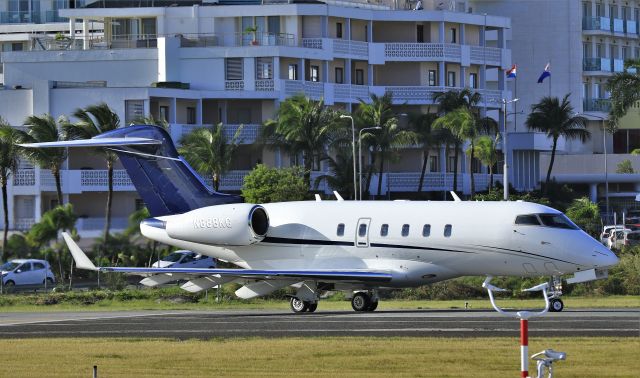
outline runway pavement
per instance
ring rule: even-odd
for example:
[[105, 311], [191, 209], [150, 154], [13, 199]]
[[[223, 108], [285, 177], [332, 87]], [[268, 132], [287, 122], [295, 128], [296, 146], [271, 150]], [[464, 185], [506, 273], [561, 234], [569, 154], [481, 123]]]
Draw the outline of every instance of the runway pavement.
[[[13, 313], [0, 313], [0, 338], [64, 337], [143, 337], [188, 339], [193, 338], [207, 339], [217, 337], [249, 337], [370, 336], [388, 337], [394, 336], [485, 337], [518, 337], [519, 325], [517, 319], [503, 317], [492, 311], [447, 310], [382, 311], [371, 313], [339, 312], [318, 312], [311, 314], [293, 314], [288, 312], [264, 310], [243, 310], [239, 311], [164, 311], [92, 312]], [[595, 336], [640, 337], [640, 309], [610, 310], [604, 309], [586, 310], [570, 310], [560, 313], [550, 313], [541, 318], [531, 320], [529, 327], [531, 336]]]

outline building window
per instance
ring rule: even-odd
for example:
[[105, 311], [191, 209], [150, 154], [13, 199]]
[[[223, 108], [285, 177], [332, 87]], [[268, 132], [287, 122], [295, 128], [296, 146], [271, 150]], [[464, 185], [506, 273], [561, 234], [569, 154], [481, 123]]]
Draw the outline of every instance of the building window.
[[457, 43], [457, 30], [455, 28], [451, 28], [450, 31], [450, 43]]
[[431, 228], [430, 224], [426, 224], [423, 226], [422, 235], [424, 237], [428, 237], [430, 236], [430, 232]]
[[424, 25], [420, 24], [418, 25], [416, 25], [416, 41], [419, 43], [424, 43]]
[[336, 22], [336, 38], [343, 38], [343, 27], [342, 23], [338, 22], [337, 24]]
[[311, 66], [310, 67], [310, 81], [314, 82], [318, 82], [320, 81], [319, 72], [319, 66], [313, 65]]
[[430, 156], [429, 159], [429, 171], [432, 172], [439, 172], [439, 157], [437, 156]]
[[343, 68], [341, 67], [335, 67], [335, 83], [342, 84], [344, 81], [343, 72]]
[[452, 233], [452, 225], [450, 224], [446, 224], [444, 230], [444, 236], [446, 237], [450, 237]]
[[131, 123], [138, 121], [144, 118], [144, 100], [125, 100], [125, 122], [128, 126]]
[[243, 80], [243, 58], [225, 58], [225, 80], [229, 81], [234, 80]]
[[453, 156], [449, 156], [447, 162], [447, 172], [451, 173], [452, 172], [454, 171], [455, 161], [455, 157]]
[[23, 51], [24, 46], [23, 43], [19, 42], [14, 42], [12, 43], [11, 44], [11, 51]]
[[268, 80], [273, 79], [273, 58], [269, 57], [270, 58], [261, 58], [256, 58], [256, 80]]
[[437, 79], [436, 70], [429, 70], [428, 73], [428, 85], [431, 86], [437, 86]]
[[187, 124], [196, 124], [196, 108], [192, 107], [188, 107], [186, 108], [187, 116]]
[[356, 69], [355, 72], [355, 84], [358, 85], [364, 85], [364, 71], [361, 69]]
[[167, 106], [160, 106], [159, 109], [159, 116], [160, 120], [164, 120], [166, 122], [170, 121], [169, 120], [169, 107]]
[[478, 87], [478, 77], [477, 73], [470, 73], [469, 78], [469, 87], [473, 89], [479, 88]]
[[474, 157], [471, 161], [471, 167], [472, 173], [481, 173], [482, 168], [482, 164], [480, 160]]
[[455, 87], [456, 85], [456, 81], [455, 72], [453, 71], [448, 71], [447, 74], [447, 86], [450, 87]]
[[138, 198], [139, 199], [135, 199], [134, 207], [136, 211], [142, 210], [146, 205], [145, 204], [143, 200]]
[[337, 236], [344, 236], [345, 225], [341, 223], [337, 227]]
[[364, 26], [365, 38], [365, 42], [369, 42], [369, 37], [368, 26], [366, 23]]
[[288, 79], [291, 80], [298, 80], [298, 65], [296, 64], [289, 64], [288, 67]]
[[388, 233], [389, 225], [388, 224], [384, 224], [381, 226], [380, 235], [380, 236], [385, 237], [389, 234]]
[[404, 224], [402, 227], [402, 229], [401, 233], [402, 237], [407, 237], [409, 234], [410, 226], [408, 224]]

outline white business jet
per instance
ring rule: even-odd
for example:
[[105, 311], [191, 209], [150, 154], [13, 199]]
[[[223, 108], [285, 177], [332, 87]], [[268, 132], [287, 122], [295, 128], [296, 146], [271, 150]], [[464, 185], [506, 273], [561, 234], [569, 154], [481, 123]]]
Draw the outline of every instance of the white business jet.
[[[457, 199], [451, 202], [371, 201], [345, 201], [336, 193], [337, 201], [312, 201], [257, 204], [243, 203], [242, 197], [213, 192], [177, 152], [167, 132], [155, 126], [140, 125], [122, 128], [85, 140], [31, 144], [24, 147], [96, 147], [109, 148], [117, 153], [152, 216], [140, 224], [142, 234], [150, 239], [236, 264], [240, 269], [96, 267], [66, 233], [64, 238], [79, 268], [84, 269], [144, 275], [143, 284], [153, 286], [179, 279], [188, 280], [181, 288], [193, 293], [230, 282], [238, 282], [244, 285], [235, 292], [238, 297], [247, 299], [265, 295], [284, 287], [293, 286], [297, 292], [289, 299], [293, 312], [315, 312], [321, 293], [339, 289], [350, 294], [354, 311], [374, 311], [378, 304], [378, 289], [414, 287], [462, 276], [558, 276], [576, 272], [575, 282], [604, 277], [607, 268], [619, 262], [614, 253], [585, 233], [560, 212], [548, 207], [528, 202], [465, 202]], [[564, 306], [558, 297], [552, 308], [558, 311]]]

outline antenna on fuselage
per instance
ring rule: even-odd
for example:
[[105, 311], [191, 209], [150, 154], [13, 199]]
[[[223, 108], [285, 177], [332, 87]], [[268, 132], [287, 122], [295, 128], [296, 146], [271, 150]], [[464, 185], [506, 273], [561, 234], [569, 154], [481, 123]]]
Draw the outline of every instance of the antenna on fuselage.
[[453, 198], [454, 202], [458, 202], [462, 201], [459, 196], [454, 192], [456, 191], [450, 191], [451, 194]]

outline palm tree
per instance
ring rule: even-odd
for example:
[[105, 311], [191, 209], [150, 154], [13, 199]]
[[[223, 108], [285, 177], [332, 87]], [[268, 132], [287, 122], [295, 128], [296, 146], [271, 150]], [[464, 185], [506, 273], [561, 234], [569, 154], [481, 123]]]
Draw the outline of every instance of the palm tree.
[[[68, 123], [67, 119], [62, 116], [56, 121], [50, 114], [45, 114], [41, 116], [31, 115], [24, 122], [29, 131], [16, 131], [20, 143], [30, 143], [53, 142], [64, 140], [63, 133], [60, 126]], [[26, 148], [21, 150], [21, 155], [33, 163], [45, 169], [49, 169], [55, 180], [58, 204], [63, 206], [63, 200], [61, 186], [61, 169], [63, 164], [67, 157], [67, 153], [65, 148]]]
[[528, 116], [526, 122], [526, 126], [531, 130], [543, 132], [553, 141], [551, 157], [546, 177], [544, 194], [547, 194], [548, 187], [554, 162], [558, 140], [561, 136], [567, 139], [579, 139], [583, 142], [590, 138], [590, 133], [585, 127], [587, 119], [581, 116], [574, 115], [574, 111], [569, 99], [570, 94], [566, 94], [562, 100], [557, 97], [543, 97], [540, 102], [532, 105], [532, 111]]
[[[459, 91], [454, 90], [445, 92], [436, 93], [433, 98], [439, 105], [439, 111], [440, 115], [445, 115], [463, 107], [469, 109], [474, 108], [479, 102], [482, 96], [477, 92], [473, 92], [466, 88]], [[447, 139], [451, 140], [454, 147], [453, 180], [453, 190], [457, 191], [458, 162], [459, 154], [463, 141], [452, 133], [449, 135], [442, 135]]]
[[422, 145], [423, 151], [423, 159], [421, 173], [417, 190], [420, 194], [423, 188], [424, 180], [430, 156], [430, 150], [434, 147], [440, 146], [443, 141], [442, 134], [431, 128], [433, 122], [437, 118], [436, 114], [427, 111], [427, 113], [418, 115], [413, 121], [412, 123], [414, 131], [417, 137], [417, 141]]
[[329, 108], [325, 107], [323, 100], [315, 101], [309, 99], [302, 95], [297, 95], [287, 99], [281, 103], [275, 120], [269, 120], [264, 124], [263, 137], [269, 139], [273, 147], [280, 147], [292, 155], [296, 156], [302, 153], [304, 168], [304, 179], [306, 184], [310, 186], [310, 177], [314, 161], [319, 162], [326, 154], [325, 148], [330, 142], [336, 129], [342, 124], [339, 120], [336, 112]]
[[[117, 129], [120, 125], [120, 118], [105, 102], [100, 104], [89, 106], [83, 109], [81, 108], [76, 109], [73, 114], [79, 121], [75, 124], [69, 123], [63, 125], [63, 129], [66, 139], [88, 139], [105, 132]], [[113, 188], [113, 176], [114, 164], [117, 158], [116, 154], [107, 148], [103, 148], [99, 150], [104, 156], [106, 163], [108, 175], [108, 191], [106, 207], [104, 234], [104, 240], [106, 244], [109, 235], [111, 222]]]
[[[492, 137], [487, 135], [482, 135], [476, 140], [476, 144], [474, 153], [474, 157], [478, 159], [480, 162], [488, 167], [490, 178], [490, 182], [489, 186], [488, 191], [491, 192], [493, 185], [493, 166], [498, 163], [499, 159], [497, 153], [497, 145], [500, 139], [496, 133], [496, 137]], [[471, 154], [470, 148], [467, 153]]]
[[616, 73], [609, 81], [607, 86], [611, 94], [611, 108], [609, 116], [609, 124], [611, 129], [617, 127], [618, 120], [626, 114], [629, 108], [636, 104], [640, 99], [640, 67], [640, 59], [634, 59], [625, 61], [625, 68], [635, 68], [637, 72], [631, 73], [626, 70], [621, 73]]
[[328, 156], [322, 159], [327, 162], [329, 174], [324, 174], [317, 177], [314, 182], [314, 186], [317, 190], [320, 184], [324, 180], [334, 190], [338, 191], [340, 193], [354, 193], [353, 182], [354, 174], [353, 169], [351, 148], [343, 148], [337, 150], [335, 158]]
[[[372, 162], [372, 167], [377, 160], [379, 162], [378, 189], [377, 195], [380, 196], [382, 187], [382, 177], [384, 173], [384, 165], [387, 152], [399, 149], [400, 147], [415, 143], [417, 139], [417, 135], [413, 132], [400, 129], [396, 118], [393, 113], [392, 106], [392, 92], [386, 92], [382, 97], [371, 93], [371, 103], [367, 103], [362, 100], [356, 114], [358, 122], [360, 127], [380, 127], [380, 129], [372, 133], [365, 134], [366, 139], [376, 153]], [[366, 192], [369, 193], [370, 175], [368, 176]]]
[[10, 175], [18, 169], [18, 147], [16, 144], [16, 139], [15, 129], [9, 125], [0, 117], [0, 185], [2, 188], [2, 195], [4, 219], [4, 230], [2, 248], [2, 261], [6, 261], [8, 257], [7, 243], [9, 226], [7, 185]]
[[231, 163], [231, 159], [239, 144], [239, 137], [242, 130], [242, 125], [238, 128], [235, 134], [229, 142], [224, 134], [223, 125], [221, 123], [208, 127], [197, 128], [185, 135], [181, 138], [179, 151], [185, 158], [197, 171], [202, 173], [211, 177], [214, 190], [218, 191], [221, 176], [226, 173]]

